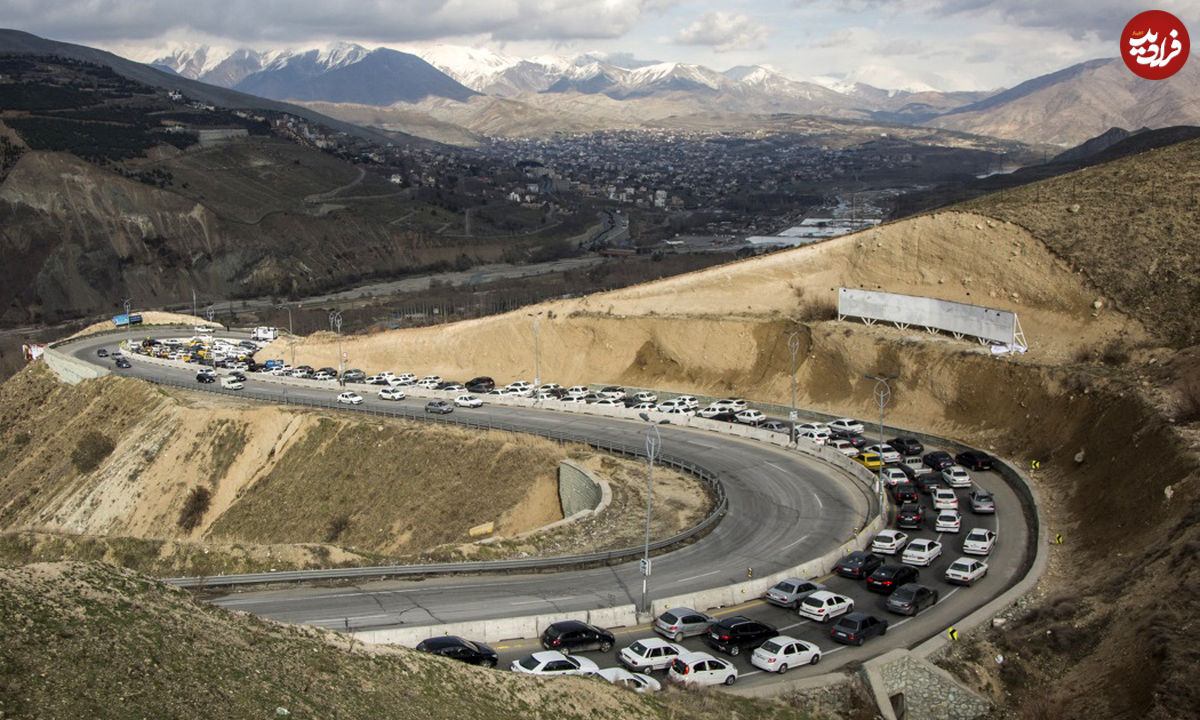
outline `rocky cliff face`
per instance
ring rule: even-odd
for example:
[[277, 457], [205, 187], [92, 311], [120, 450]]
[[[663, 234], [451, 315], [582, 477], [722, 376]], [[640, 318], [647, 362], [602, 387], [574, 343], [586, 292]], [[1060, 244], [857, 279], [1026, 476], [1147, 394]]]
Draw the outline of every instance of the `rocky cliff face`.
[[393, 226], [365, 211], [342, 208], [334, 212], [306, 206], [271, 211], [251, 223], [222, 212], [220, 204], [130, 180], [63, 153], [27, 152], [0, 186], [0, 320], [10, 323], [38, 322], [105, 312], [118, 308], [122, 297], [135, 297], [143, 307], [190, 302], [193, 289], [203, 299], [310, 292], [382, 272], [395, 272], [439, 258], [435, 242], [424, 241], [422, 233]]

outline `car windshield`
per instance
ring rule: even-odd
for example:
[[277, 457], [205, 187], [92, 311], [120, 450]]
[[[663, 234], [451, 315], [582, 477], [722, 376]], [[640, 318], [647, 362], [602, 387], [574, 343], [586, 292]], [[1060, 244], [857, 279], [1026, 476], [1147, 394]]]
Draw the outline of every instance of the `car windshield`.
[[538, 660], [532, 656], [529, 656], [519, 661], [519, 665], [527, 670], [535, 670], [539, 665]]
[[633, 653], [637, 655], [643, 656], [647, 654], [648, 650], [644, 645], [639, 642], [635, 642], [629, 649]]
[[794, 592], [796, 588], [794, 584], [785, 582], [780, 582], [782, 583], [777, 584], [774, 589], [786, 594]]
[[761, 648], [764, 652], [772, 654], [780, 652], [782, 648], [780, 644], [772, 640], [769, 640], [762, 644]]
[[903, 602], [910, 602], [915, 596], [915, 590], [903, 587], [893, 592], [892, 597]]
[[670, 612], [664, 612], [659, 619], [665, 623], [669, 625], [675, 625], [678, 621], [678, 617]]
[[950, 569], [956, 571], [962, 572], [966, 572], [970, 571], [971, 567], [968, 563], [962, 562], [956, 562], [952, 564]]
[[803, 605], [808, 607], [817, 608], [822, 607], [824, 603], [823, 599], [810, 596], [803, 601]]

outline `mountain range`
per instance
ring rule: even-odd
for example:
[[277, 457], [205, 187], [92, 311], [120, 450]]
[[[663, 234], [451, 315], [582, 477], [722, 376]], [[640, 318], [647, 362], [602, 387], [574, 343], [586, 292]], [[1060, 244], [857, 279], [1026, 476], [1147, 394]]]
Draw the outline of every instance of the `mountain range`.
[[970, 92], [941, 92], [928, 88], [888, 89], [828, 76], [794, 79], [766, 66], [737, 66], [722, 72], [696, 64], [640, 60], [624, 55], [543, 56], [523, 58], [481, 48], [444, 45], [416, 48], [410, 53], [387, 48], [370, 49], [351, 43], [334, 43], [314, 48], [263, 52], [246, 48], [182, 47], [151, 59], [151, 64], [181, 76], [279, 100], [313, 103], [323, 111], [347, 119], [367, 115], [358, 106], [379, 108], [381, 115], [402, 116], [414, 124], [387, 123], [394, 130], [450, 124], [472, 134], [521, 131], [523, 115], [533, 121], [538, 133], [636, 126], [641, 118], [660, 124], [666, 118], [681, 118], [791, 114], [921, 125], [1068, 148], [1115, 126], [1151, 128], [1200, 123], [1200, 62], [1192, 62], [1170, 80], [1150, 82], [1137, 78], [1117, 59], [1090, 60], [1004, 89]]

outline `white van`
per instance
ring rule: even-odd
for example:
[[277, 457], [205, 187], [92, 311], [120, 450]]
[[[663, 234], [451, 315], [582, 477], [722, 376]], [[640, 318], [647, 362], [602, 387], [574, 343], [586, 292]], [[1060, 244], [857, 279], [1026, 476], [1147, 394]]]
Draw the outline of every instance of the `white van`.
[[255, 340], [271, 342], [275, 340], [278, 335], [277, 329], [273, 327], [260, 326], [255, 328], [252, 333], [252, 338]]
[[231, 376], [223, 376], [220, 383], [222, 388], [230, 390], [240, 390], [244, 388], [244, 383], [235, 377]]

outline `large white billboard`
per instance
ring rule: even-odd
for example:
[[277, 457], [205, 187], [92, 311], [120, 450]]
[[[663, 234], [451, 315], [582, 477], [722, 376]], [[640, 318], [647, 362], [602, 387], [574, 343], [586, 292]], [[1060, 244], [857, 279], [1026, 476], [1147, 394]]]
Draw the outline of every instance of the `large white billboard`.
[[890, 322], [900, 327], [919, 326], [931, 331], [944, 331], [959, 336], [970, 336], [1006, 345], [1024, 344], [1016, 314], [1012, 312], [932, 298], [846, 288], [839, 288], [838, 320], [848, 317], [860, 318], [869, 324], [878, 321]]

